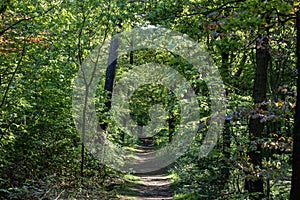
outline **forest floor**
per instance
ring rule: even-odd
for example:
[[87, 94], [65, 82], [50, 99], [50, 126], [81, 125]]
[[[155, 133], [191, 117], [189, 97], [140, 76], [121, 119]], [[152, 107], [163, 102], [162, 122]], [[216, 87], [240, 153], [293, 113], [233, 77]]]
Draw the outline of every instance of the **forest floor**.
[[[173, 194], [170, 187], [171, 181], [171, 176], [167, 174], [167, 170], [168, 169], [164, 168], [154, 172], [145, 173], [141, 174], [135, 174], [131, 176], [131, 180], [127, 180], [123, 187], [118, 192], [121, 200], [165, 200], [172, 199]], [[156, 150], [149, 143], [139, 147], [135, 150], [141, 154], [146, 154], [150, 152]]]

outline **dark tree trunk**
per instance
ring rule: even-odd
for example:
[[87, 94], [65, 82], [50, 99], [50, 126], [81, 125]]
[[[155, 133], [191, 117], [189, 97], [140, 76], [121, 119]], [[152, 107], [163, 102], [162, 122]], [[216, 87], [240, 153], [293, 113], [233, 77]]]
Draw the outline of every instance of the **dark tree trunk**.
[[[118, 43], [118, 39], [113, 39], [111, 42], [110, 46], [110, 50], [108, 60], [108, 66], [106, 70], [106, 76], [104, 89], [108, 92], [107, 97], [105, 104], [105, 108], [104, 112], [107, 113], [110, 111], [111, 107], [111, 101], [114, 83], [115, 76], [116, 72], [117, 60], [118, 53], [117, 55]], [[103, 130], [107, 130], [108, 126], [108, 124], [109, 123], [105, 122], [101, 124], [100, 125]]]
[[[227, 163], [227, 161], [230, 157], [231, 136], [230, 133], [230, 120], [225, 120], [224, 129], [222, 133], [223, 143], [222, 147], [222, 151], [224, 158], [224, 162], [221, 171], [223, 187], [225, 187], [228, 182], [228, 180], [230, 175], [229, 166]], [[222, 73], [223, 71], [222, 77], [225, 83], [228, 81], [229, 73], [230, 75], [229, 66], [229, 52], [222, 52]], [[228, 94], [228, 90], [226, 90], [226, 97]]]
[[[111, 40], [109, 54], [106, 72], [105, 82], [104, 89], [108, 92], [107, 97], [105, 104], [105, 106], [104, 113], [108, 113], [111, 109], [111, 103], [112, 95], [114, 84], [115, 76], [116, 72], [117, 60], [118, 55], [117, 51], [119, 44], [119, 42], [117, 38]], [[120, 29], [116, 32], [119, 33], [122, 31], [122, 24], [121, 26], [122, 20], [117, 17], [117, 22], [115, 25]], [[101, 126], [102, 130], [107, 130], [108, 126], [108, 123], [106, 122], [103, 123], [99, 125]], [[104, 119], [105, 121], [105, 116]]]
[[[268, 41], [265, 36], [265, 39], [262, 39], [263, 43], [257, 43], [256, 50], [256, 70], [254, 86], [253, 95], [253, 99], [255, 104], [261, 103], [266, 99], [267, 79], [267, 73], [268, 65], [270, 61], [270, 57], [268, 49]], [[264, 190], [263, 185], [263, 180], [261, 176], [257, 179], [250, 178], [245, 180], [245, 190], [248, 190], [249, 193], [259, 193], [261, 194], [253, 199], [262, 199], [264, 195], [263, 194]], [[256, 141], [260, 138], [264, 128], [264, 124], [260, 122], [260, 118], [253, 119], [251, 116], [249, 126], [249, 141]], [[254, 167], [257, 166], [260, 168], [262, 167], [262, 151], [260, 143], [256, 143], [256, 150], [249, 150], [248, 154], [250, 158], [250, 162], [252, 163]], [[263, 107], [260, 108], [263, 109]]]
[[224, 128], [223, 133], [223, 147], [222, 151], [224, 158], [224, 165], [221, 170], [222, 180], [223, 186], [224, 188], [226, 183], [227, 185], [228, 180], [230, 175], [229, 166], [227, 163], [227, 161], [230, 157], [230, 149], [231, 143], [230, 126], [230, 120], [225, 120]]
[[297, 41], [296, 51], [297, 59], [297, 68], [298, 72], [297, 85], [297, 93], [296, 108], [295, 121], [294, 123], [293, 148], [292, 175], [292, 179], [291, 190], [290, 199], [293, 200], [299, 200], [300, 198], [300, 11], [298, 10], [296, 14], [296, 21]]
[[175, 130], [175, 123], [176, 121], [173, 111], [169, 111], [168, 127], [169, 127], [168, 142], [171, 143], [172, 141]]
[[230, 77], [229, 68], [229, 53], [227, 52], [222, 52], [221, 56], [222, 58], [222, 67], [220, 71], [221, 71], [221, 75], [225, 83], [227, 82]]
[[176, 98], [175, 100], [175, 95], [171, 90], [169, 95], [171, 95], [171, 96], [168, 102], [168, 108], [169, 106], [168, 115], [168, 126], [169, 130], [168, 137], [168, 142], [171, 143], [173, 138], [173, 136], [175, 132], [176, 124], [175, 126], [176, 121], [176, 117], [174, 111], [175, 113], [175, 105], [174, 105], [176, 101], [175, 102]]

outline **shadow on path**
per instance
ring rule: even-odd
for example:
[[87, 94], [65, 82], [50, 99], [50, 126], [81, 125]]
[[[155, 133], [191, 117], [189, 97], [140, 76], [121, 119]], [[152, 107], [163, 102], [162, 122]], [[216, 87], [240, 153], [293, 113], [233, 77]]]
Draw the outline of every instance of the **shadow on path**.
[[[164, 168], [157, 171], [147, 173], [139, 174], [134, 174], [141, 179], [139, 181], [135, 181], [126, 183], [127, 188], [122, 191], [118, 192], [123, 196], [119, 198], [122, 200], [136, 199], [137, 200], [165, 200], [172, 199], [172, 192], [170, 188], [170, 181], [171, 177], [167, 175], [167, 170], [168, 169]], [[148, 138], [144, 141], [142, 140], [144, 146], [139, 146], [135, 151], [142, 154], [146, 154], [150, 152], [155, 150], [152, 145], [152, 140]]]

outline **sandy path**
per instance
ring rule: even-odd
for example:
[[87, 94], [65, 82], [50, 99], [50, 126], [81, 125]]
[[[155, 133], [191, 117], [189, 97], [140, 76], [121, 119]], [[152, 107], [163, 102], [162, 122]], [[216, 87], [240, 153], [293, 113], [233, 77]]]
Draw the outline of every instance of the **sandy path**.
[[[131, 183], [127, 183], [127, 187], [126, 191], [122, 191], [121, 194], [124, 193], [124, 195], [119, 199], [124, 200], [134, 199], [137, 200], [165, 200], [172, 199], [172, 192], [170, 188], [170, 181], [171, 177], [166, 175], [166, 169], [161, 169], [161, 170], [149, 173], [141, 174], [136, 174], [140, 179], [139, 181], [135, 181]], [[136, 150], [141, 154], [145, 153], [146, 154], [154, 150], [151, 146], [152, 145], [147, 145], [145, 146], [141, 146]]]

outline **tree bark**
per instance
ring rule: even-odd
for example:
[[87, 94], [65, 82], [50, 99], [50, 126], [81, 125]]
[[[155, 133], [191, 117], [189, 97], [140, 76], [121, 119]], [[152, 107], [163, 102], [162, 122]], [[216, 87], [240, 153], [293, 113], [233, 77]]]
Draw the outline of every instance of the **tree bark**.
[[230, 159], [230, 149], [231, 143], [230, 126], [230, 120], [225, 120], [223, 134], [223, 147], [222, 151], [224, 158], [223, 165], [221, 169], [221, 173], [223, 186], [224, 188], [228, 182], [229, 176], [230, 176], [230, 172], [229, 167], [230, 167], [227, 162], [228, 159]]
[[[222, 133], [223, 142], [222, 147], [222, 152], [225, 159], [224, 160], [223, 165], [221, 169], [222, 181], [222, 186], [225, 187], [228, 182], [229, 177], [230, 175], [229, 166], [227, 162], [227, 161], [230, 157], [231, 136], [230, 133], [230, 120], [227, 120], [226, 118], [224, 125], [224, 129]], [[223, 72], [222, 77], [225, 83], [228, 82], [228, 77], [230, 77], [229, 62], [229, 52], [225, 51], [221, 53], [222, 59], [222, 68]], [[228, 95], [228, 91], [226, 88], [226, 96]], [[226, 79], [227, 76], [227, 81]]]
[[[107, 113], [110, 111], [111, 107], [111, 102], [113, 89], [115, 76], [116, 73], [117, 59], [118, 56], [117, 51], [119, 43], [118, 44], [118, 39], [113, 39], [111, 42], [110, 46], [110, 50], [108, 60], [108, 66], [106, 70], [106, 76], [104, 89], [108, 92], [107, 97], [105, 104], [105, 108], [104, 112]], [[108, 126], [108, 124], [109, 123], [105, 122], [101, 124], [100, 125], [102, 129], [103, 130], [107, 130]]]
[[[268, 41], [266, 36], [262, 43], [257, 43], [256, 48], [256, 71], [254, 84], [253, 95], [253, 99], [255, 104], [261, 103], [266, 99], [267, 79], [267, 75], [268, 65], [270, 61], [270, 57], [268, 49]], [[261, 146], [259, 142], [257, 142], [259, 138], [260, 138], [264, 128], [264, 124], [260, 122], [260, 118], [253, 119], [251, 116], [249, 124], [249, 141], [256, 141], [256, 150], [251, 150], [247, 153], [250, 158], [250, 161], [253, 166], [254, 167], [258, 166], [261, 170], [262, 164], [262, 155]], [[261, 194], [253, 198], [256, 199], [262, 199], [264, 195], [263, 192], [264, 192], [263, 181], [262, 177], [256, 178], [249, 178], [245, 180], [245, 190], [248, 190], [249, 193], [259, 193]], [[260, 108], [263, 109], [263, 107]]]
[[170, 99], [168, 101], [168, 108], [169, 106], [168, 113], [168, 126], [169, 130], [168, 137], [168, 142], [171, 143], [173, 139], [173, 136], [176, 130], [176, 124], [175, 126], [176, 121], [176, 117], [174, 111], [175, 113], [175, 105], [174, 105], [176, 101], [175, 95], [171, 90], [169, 94], [170, 95]]
[[293, 150], [292, 171], [292, 180], [291, 189], [290, 200], [296, 200], [300, 199], [300, 10], [298, 10], [296, 14], [296, 20], [297, 42], [296, 48], [297, 64], [298, 75], [297, 80], [297, 92], [296, 109], [294, 125], [293, 140]]

